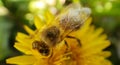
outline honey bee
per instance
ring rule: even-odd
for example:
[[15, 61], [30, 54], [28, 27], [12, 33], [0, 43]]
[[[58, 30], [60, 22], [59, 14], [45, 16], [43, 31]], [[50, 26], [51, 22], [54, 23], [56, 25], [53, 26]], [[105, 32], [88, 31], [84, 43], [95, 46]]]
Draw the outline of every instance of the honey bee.
[[57, 46], [57, 44], [64, 40], [66, 45], [68, 44], [66, 40], [63, 39], [67, 38], [71, 38], [77, 40], [77, 41], [80, 45], [80, 40], [75, 37], [69, 36], [70, 33], [79, 29], [80, 29], [80, 28], [88, 18], [89, 17], [91, 13], [91, 9], [89, 8], [80, 6], [80, 4], [72, 4], [70, 5], [63, 10], [61, 14], [60, 14], [52, 21], [51, 22], [51, 23], [46, 26], [48, 27], [44, 27], [39, 33], [40, 33], [39, 38], [40, 36], [40, 40], [38, 41], [33, 42], [33, 49], [37, 49], [40, 53], [47, 56], [48, 54], [49, 56], [50, 50], [49, 48], [53, 48], [53, 47]]

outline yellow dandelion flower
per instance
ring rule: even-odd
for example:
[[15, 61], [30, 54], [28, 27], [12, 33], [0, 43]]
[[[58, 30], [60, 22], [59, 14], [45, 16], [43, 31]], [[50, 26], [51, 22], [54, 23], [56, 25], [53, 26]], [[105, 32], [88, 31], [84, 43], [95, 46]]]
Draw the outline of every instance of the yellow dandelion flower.
[[32, 44], [35, 40], [39, 40], [39, 31], [41, 31], [43, 27], [46, 27], [50, 22], [50, 21], [54, 19], [54, 16], [47, 12], [46, 14], [46, 18], [47, 22], [46, 23], [42, 21], [39, 17], [36, 16], [34, 20], [34, 23], [37, 29], [35, 31], [26, 26], [24, 26], [29, 35], [27, 35], [23, 33], [18, 32], [16, 39], [17, 41], [14, 46], [17, 49], [25, 54], [26, 55], [23, 55], [7, 59], [6, 62], [9, 64], [27, 65], [112, 65], [112, 64], [109, 60], [105, 59], [111, 55], [112, 54], [108, 51], [102, 51], [111, 44], [109, 40], [107, 40], [107, 36], [104, 34], [102, 34], [103, 30], [102, 28], [96, 29], [95, 30], [94, 26], [90, 25], [91, 21], [91, 18], [89, 17], [82, 27], [78, 30], [70, 33], [69, 35], [78, 38], [80, 41], [80, 45], [76, 40], [72, 39], [66, 38], [65, 39], [68, 44], [68, 48], [65, 44], [64, 41], [61, 41], [58, 45], [53, 48], [49, 48], [50, 52], [46, 57], [46, 55], [42, 55], [39, 50], [34, 49]]

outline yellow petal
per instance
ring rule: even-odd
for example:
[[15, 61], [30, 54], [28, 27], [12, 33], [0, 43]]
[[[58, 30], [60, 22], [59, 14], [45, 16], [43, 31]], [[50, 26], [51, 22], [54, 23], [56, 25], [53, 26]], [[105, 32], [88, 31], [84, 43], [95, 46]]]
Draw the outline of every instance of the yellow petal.
[[49, 12], [51, 11], [47, 11], [46, 13], [45, 11], [45, 17], [47, 24], [51, 23], [51, 22], [54, 18], [53, 14], [51, 13]]
[[44, 26], [43, 25], [46, 23], [42, 21], [39, 16], [35, 16], [34, 19], [34, 23], [37, 29], [42, 29], [40, 28]]
[[95, 34], [98, 35], [99, 35], [104, 31], [103, 28], [98, 28], [95, 30]]
[[25, 38], [29, 38], [30, 37], [25, 34], [20, 32], [18, 32], [17, 35], [17, 37]]
[[103, 57], [102, 56], [98, 56], [94, 55], [95, 56], [91, 56], [85, 57], [83, 60], [82, 58], [84, 65], [112, 65], [112, 63]]
[[101, 37], [101, 41], [106, 39], [108, 37], [104, 34], [105, 35], [101, 35], [102, 31], [103, 33], [103, 29], [100, 28], [94, 31], [94, 28], [92, 27], [91, 26], [89, 30], [88, 31], [90, 32], [86, 32], [84, 36], [83, 34], [83, 37], [79, 39], [83, 39], [81, 40], [85, 42], [84, 44], [83, 44], [84, 46], [86, 42], [86, 44], [86, 45], [90, 45], [87, 43], [90, 43], [94, 41], [98, 40], [98, 37], [100, 39]]
[[[104, 43], [109, 42], [107, 44], [111, 43], [107, 40], [106, 39], [106, 35], [100, 35], [102, 36], [98, 36], [94, 38], [93, 39], [92, 41], [88, 41], [87, 38], [89, 39], [91, 37], [85, 36], [84, 39], [82, 39], [83, 44], [84, 48], [88, 48], [88, 47], [102, 45], [100, 44], [107, 45]], [[95, 35], [94, 33], [93, 36]], [[87, 34], [86, 33], [86, 35], [87, 35]], [[91, 33], [91, 35], [92, 35], [92, 34]], [[94, 47], [92, 47], [92, 48], [93, 48]]]
[[[92, 45], [89, 46], [85, 48], [83, 47], [81, 52], [82, 52], [84, 56], [86, 56], [98, 53], [102, 51], [104, 49], [110, 45], [110, 42], [108, 40], [104, 41], [102, 44], [102, 42], [98, 43], [97, 42]], [[91, 44], [91, 43], [90, 42], [90, 44]]]
[[28, 27], [29, 26], [24, 25], [24, 29], [29, 33], [27, 34], [33, 34], [35, 32], [33, 30]]
[[29, 42], [28, 40], [17, 37], [16, 40], [20, 43], [26, 46], [30, 46], [31, 45], [31, 41], [30, 43], [31, 39]]
[[97, 54], [100, 56], [102, 56], [106, 58], [111, 56], [111, 52], [109, 51], [103, 51]]
[[32, 54], [31, 49], [30, 47], [26, 47], [26, 46], [19, 43], [15, 43], [14, 47], [20, 51], [26, 54]]
[[26, 46], [31, 46], [32, 39], [29, 38], [31, 37], [26, 36], [22, 33], [19, 32], [17, 35], [16, 39], [17, 41], [18, 42]]
[[35, 64], [33, 63], [37, 60], [33, 57], [35, 56], [31, 56], [23, 55], [24, 56], [19, 56], [7, 59], [6, 62], [6, 63], [11, 64], [18, 64], [23, 65], [28, 64], [26, 65], [32, 64], [30, 65]]

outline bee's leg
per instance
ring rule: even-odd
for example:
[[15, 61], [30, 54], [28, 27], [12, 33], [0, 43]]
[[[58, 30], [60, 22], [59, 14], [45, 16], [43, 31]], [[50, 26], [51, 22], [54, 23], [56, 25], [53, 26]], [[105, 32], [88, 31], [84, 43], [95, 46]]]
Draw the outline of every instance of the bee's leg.
[[53, 48], [49, 50], [51, 50], [51, 52], [50, 59], [53, 55]]
[[75, 37], [71, 36], [66, 36], [66, 38], [68, 38], [75, 39], [78, 43], [80, 47], [81, 45], [81, 43], [79, 39]]
[[67, 42], [68, 41], [64, 40], [65, 44], [67, 46], [67, 50], [66, 48], [67, 51], [69, 47]]
[[69, 46], [66, 40], [64, 40], [65, 44], [67, 48], [66, 47], [66, 52], [70, 51], [69, 50]]
[[66, 40], [64, 40], [66, 46], [68, 47], [68, 44]]

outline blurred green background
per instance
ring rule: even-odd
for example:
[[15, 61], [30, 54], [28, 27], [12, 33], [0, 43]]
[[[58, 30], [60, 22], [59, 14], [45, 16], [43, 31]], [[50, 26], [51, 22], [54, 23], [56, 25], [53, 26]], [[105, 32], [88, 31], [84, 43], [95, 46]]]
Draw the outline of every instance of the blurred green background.
[[112, 56], [109, 58], [112, 61], [113, 65], [120, 65], [120, 0], [79, 0], [81, 1], [77, 0], [0, 0], [0, 65], [8, 65], [5, 63], [5, 59], [11, 57], [19, 55], [23, 54], [22, 53], [16, 50], [13, 46], [15, 41], [15, 37], [17, 32], [21, 32], [26, 33], [24, 29], [23, 30], [23, 25], [27, 25], [32, 28], [34, 29], [33, 20], [33, 16], [36, 14], [44, 15], [44, 12], [47, 10], [51, 11], [54, 14], [58, 13], [63, 7], [73, 2], [75, 2], [79, 1], [83, 6], [90, 7], [92, 11], [93, 23], [96, 27], [100, 27], [104, 28], [104, 32], [108, 35], [108, 39], [111, 41], [112, 45], [105, 50], [110, 50], [112, 52]]

